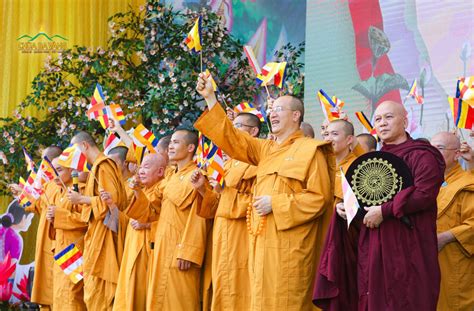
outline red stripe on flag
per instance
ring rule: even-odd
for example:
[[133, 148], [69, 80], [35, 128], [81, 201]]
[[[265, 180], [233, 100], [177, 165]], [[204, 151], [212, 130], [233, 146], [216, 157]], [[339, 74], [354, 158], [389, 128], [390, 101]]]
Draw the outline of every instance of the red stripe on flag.
[[63, 263], [60, 266], [62, 270], [64, 270], [70, 266], [73, 263], [77, 260], [82, 257], [81, 251], [80, 253], [79, 251], [76, 253], [71, 257]]

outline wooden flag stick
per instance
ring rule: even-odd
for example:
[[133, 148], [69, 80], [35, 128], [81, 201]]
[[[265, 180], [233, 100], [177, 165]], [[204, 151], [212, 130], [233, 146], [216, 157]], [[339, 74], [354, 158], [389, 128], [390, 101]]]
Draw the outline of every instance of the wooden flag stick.
[[265, 85], [265, 87], [268, 97], [271, 97], [269, 90], [267, 85]]
[[94, 174], [91, 172], [93, 171], [89, 171], [89, 173], [94, 179], [98, 186], [99, 191], [100, 191], [104, 190], [103, 186], [102, 188], [98, 180]]
[[200, 71], [202, 74], [203, 70], [203, 64], [202, 49], [200, 52]]

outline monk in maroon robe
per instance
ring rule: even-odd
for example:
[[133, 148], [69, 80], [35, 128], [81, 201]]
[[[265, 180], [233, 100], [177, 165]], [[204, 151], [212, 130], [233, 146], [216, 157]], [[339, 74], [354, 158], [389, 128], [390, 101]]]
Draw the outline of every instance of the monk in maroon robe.
[[[441, 154], [427, 143], [414, 140], [404, 131], [407, 124], [406, 112], [402, 105], [394, 102], [382, 102], [376, 110], [374, 122], [378, 135], [383, 142], [382, 151], [393, 153], [404, 160], [410, 169], [414, 180], [414, 185], [399, 192], [392, 200], [380, 206], [366, 207], [367, 213], [363, 219], [358, 240], [357, 260], [358, 302], [349, 291], [353, 292], [354, 262], [350, 255], [354, 251], [341, 241], [354, 241], [353, 231], [341, 232], [339, 219], [333, 219], [318, 273], [314, 301], [325, 310], [353, 310], [356, 304], [361, 311], [392, 310], [436, 310], [439, 291], [440, 274], [437, 256], [436, 218], [437, 214], [436, 198], [443, 180], [444, 162]], [[343, 266], [334, 266], [330, 259], [336, 260], [337, 256], [344, 256]], [[411, 228], [400, 221], [401, 216], [407, 216], [411, 223]], [[340, 307], [351, 305], [350, 309]], [[331, 235], [339, 240], [330, 239]]]

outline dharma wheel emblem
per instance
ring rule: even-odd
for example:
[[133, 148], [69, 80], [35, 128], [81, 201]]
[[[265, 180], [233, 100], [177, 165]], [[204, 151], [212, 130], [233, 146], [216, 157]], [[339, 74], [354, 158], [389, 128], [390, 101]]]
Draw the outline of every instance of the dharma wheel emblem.
[[370, 158], [357, 165], [352, 176], [351, 187], [360, 203], [365, 206], [369, 206], [380, 205], [392, 199], [402, 188], [403, 181], [401, 176], [398, 175], [396, 169], [386, 160], [379, 158]]

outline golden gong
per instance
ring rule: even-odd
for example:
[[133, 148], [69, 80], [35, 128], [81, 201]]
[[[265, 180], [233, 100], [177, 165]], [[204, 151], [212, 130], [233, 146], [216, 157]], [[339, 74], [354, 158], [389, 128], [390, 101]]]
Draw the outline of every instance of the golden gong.
[[359, 164], [354, 171], [351, 182], [351, 187], [360, 203], [366, 206], [380, 205], [388, 201], [393, 198], [395, 194], [399, 192], [402, 188], [402, 177], [398, 175], [395, 168], [386, 160], [378, 158], [371, 158]]

